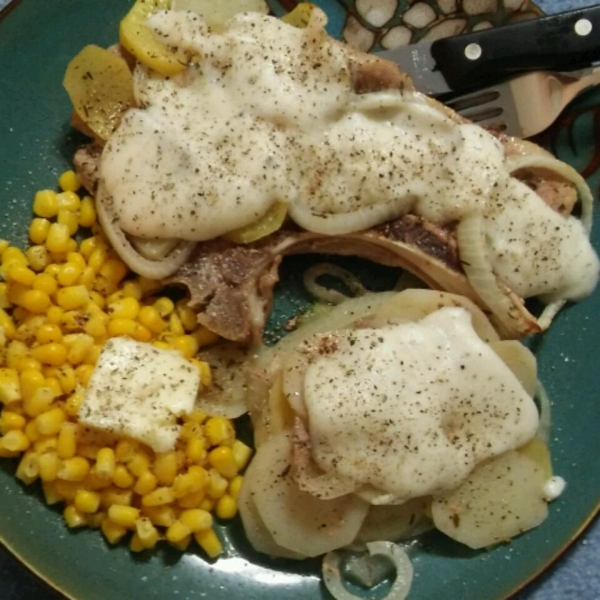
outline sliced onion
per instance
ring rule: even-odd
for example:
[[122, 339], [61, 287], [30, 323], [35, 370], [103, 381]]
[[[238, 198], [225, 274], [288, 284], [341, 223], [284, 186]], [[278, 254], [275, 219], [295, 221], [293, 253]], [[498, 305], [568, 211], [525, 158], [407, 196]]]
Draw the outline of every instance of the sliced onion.
[[329, 276], [339, 279], [350, 291], [354, 297], [362, 296], [368, 291], [354, 274], [347, 270], [334, 264], [328, 263], [319, 263], [307, 269], [304, 275], [304, 285], [307, 290], [315, 299], [332, 304], [339, 304], [348, 299], [348, 296], [334, 289], [324, 286], [317, 281], [320, 277]]
[[525, 327], [517, 321], [524, 321], [524, 316], [511, 298], [508, 290], [500, 285], [493, 271], [487, 254], [483, 224], [483, 217], [479, 214], [473, 213], [462, 220], [458, 225], [456, 231], [461, 263], [471, 285], [482, 301], [494, 315], [502, 332], [507, 337], [514, 337], [514, 332], [530, 332], [539, 331], [539, 327], [534, 320]]
[[[405, 550], [390, 542], [370, 542], [367, 546], [369, 556], [381, 556], [387, 559], [396, 567], [396, 578], [389, 592], [384, 598], [391, 600], [403, 600], [408, 597], [413, 577], [413, 567]], [[327, 554], [324, 558], [322, 568], [324, 583], [329, 592], [338, 600], [354, 600], [358, 597], [348, 591], [343, 584], [341, 570], [341, 555], [337, 550]]]
[[539, 402], [540, 407], [539, 426], [537, 436], [544, 444], [549, 445], [551, 428], [551, 404], [550, 399], [544, 387], [540, 381], [538, 381], [536, 396]]
[[581, 222], [588, 234], [591, 232], [593, 213], [593, 196], [591, 191], [584, 178], [571, 166], [553, 157], [539, 154], [535, 155], [513, 156], [507, 159], [506, 164], [509, 171], [511, 173], [524, 168], [544, 168], [556, 173], [576, 186], [581, 204]]
[[547, 305], [542, 312], [538, 319], [538, 323], [541, 329], [544, 330], [548, 329], [553, 320], [558, 313], [566, 304], [566, 300], [556, 300]]
[[145, 258], [151, 260], [159, 260], [170, 253], [178, 244], [179, 240], [174, 238], [166, 239], [148, 239], [134, 236], [130, 236], [131, 243], [138, 252]]
[[96, 208], [100, 222], [106, 235], [113, 247], [120, 257], [132, 270], [138, 274], [151, 279], [162, 279], [176, 272], [179, 267], [188, 259], [195, 247], [195, 242], [181, 241], [166, 255], [162, 259], [152, 260], [144, 257], [132, 244], [118, 224], [118, 221], [110, 208], [110, 200], [101, 180], [96, 197]]

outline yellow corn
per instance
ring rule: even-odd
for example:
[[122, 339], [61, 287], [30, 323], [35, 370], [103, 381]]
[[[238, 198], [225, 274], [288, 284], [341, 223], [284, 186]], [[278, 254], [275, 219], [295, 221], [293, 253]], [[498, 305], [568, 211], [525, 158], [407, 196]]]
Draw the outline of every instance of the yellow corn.
[[2, 434], [6, 434], [8, 431], [15, 430], [23, 430], [25, 427], [27, 421], [23, 416], [17, 413], [4, 410], [0, 417], [0, 427]]
[[79, 225], [82, 227], [88, 228], [95, 224], [97, 216], [93, 199], [86, 195], [81, 201], [79, 217]]
[[54, 222], [50, 226], [45, 244], [47, 249], [52, 253], [65, 253], [69, 251], [70, 244], [69, 243], [70, 238], [68, 225]]
[[58, 212], [57, 223], [61, 224], [66, 226], [70, 237], [71, 236], [75, 235], [78, 229], [79, 225], [79, 218], [77, 213], [71, 210], [63, 208], [60, 208]]
[[170, 315], [174, 311], [175, 307], [174, 303], [170, 298], [166, 297], [160, 297], [154, 302], [153, 306], [158, 312], [162, 319]]
[[181, 474], [176, 477], [173, 483], [172, 490], [175, 498], [181, 498], [189, 494], [201, 491], [206, 489], [208, 482], [208, 474], [206, 470], [201, 467], [196, 467], [194, 470], [193, 466], [187, 473]]
[[56, 480], [61, 466], [61, 463], [56, 452], [48, 451], [47, 452], [40, 454], [38, 459], [39, 473], [40, 478], [45, 482], [51, 482]]
[[133, 337], [136, 332], [138, 328], [138, 324], [134, 321], [130, 319], [116, 318], [110, 320], [108, 324], [107, 332], [110, 337], [114, 337], [127, 335], [128, 336]]
[[106, 319], [99, 315], [93, 315], [87, 322], [84, 327], [85, 332], [94, 338], [101, 338], [107, 334]]
[[6, 366], [12, 369], [16, 369], [20, 363], [22, 359], [28, 357], [29, 353], [28, 347], [23, 342], [16, 340], [12, 340], [9, 344], [6, 350]]
[[151, 459], [148, 453], [145, 450], [141, 449], [136, 452], [133, 455], [127, 462], [127, 468], [131, 474], [138, 478], [142, 473], [147, 472], [150, 467]]
[[77, 482], [83, 481], [89, 473], [90, 467], [88, 460], [79, 456], [74, 457], [63, 461], [58, 474], [58, 478], [66, 481]]
[[64, 172], [59, 176], [58, 183], [60, 188], [64, 191], [75, 192], [81, 187], [81, 183], [76, 173], [72, 169]]
[[36, 427], [41, 435], [54, 435], [58, 434], [63, 424], [67, 420], [67, 416], [65, 412], [62, 408], [53, 408], [41, 414], [36, 417]]
[[135, 528], [135, 523], [139, 516], [139, 509], [130, 506], [118, 505], [109, 506], [108, 512], [108, 516], [111, 521], [128, 529], [132, 529]]
[[48, 251], [44, 245], [36, 245], [28, 248], [26, 253], [31, 269], [38, 273], [44, 270], [50, 262], [50, 257]]
[[44, 495], [45, 500], [48, 505], [53, 505], [63, 501], [65, 499], [58, 492], [55, 485], [53, 481], [49, 482], [42, 482], [42, 488]]
[[125, 463], [129, 462], [134, 457], [136, 453], [139, 449], [139, 444], [137, 441], [130, 439], [121, 439], [117, 444], [115, 451], [115, 454], [117, 461]]
[[223, 550], [221, 543], [213, 529], [208, 529], [194, 534], [195, 540], [210, 558], [215, 558], [221, 554]]
[[200, 348], [214, 343], [219, 339], [218, 335], [204, 327], [197, 327], [191, 334], [196, 340]]
[[60, 210], [62, 209], [72, 211], [74, 212], [78, 210], [80, 206], [80, 200], [79, 196], [75, 193], [71, 191], [66, 191], [55, 195], [58, 203], [58, 213], [60, 216]]
[[38, 346], [32, 349], [31, 352], [32, 357], [41, 362], [53, 366], [59, 366], [66, 362], [67, 356], [67, 349], [64, 345], [57, 343], [49, 343]]
[[45, 313], [48, 309], [50, 305], [50, 299], [47, 293], [40, 290], [31, 289], [26, 291], [25, 291], [20, 300], [19, 304], [26, 309], [33, 313], [38, 314]]
[[180, 335], [172, 338], [170, 343], [173, 348], [181, 353], [185, 358], [190, 359], [195, 356], [199, 349], [199, 347], [195, 339], [190, 335]]
[[251, 457], [252, 453], [252, 449], [241, 441], [236, 439], [233, 443], [231, 447], [233, 458], [237, 467], [237, 471], [242, 471], [248, 463]]
[[74, 505], [70, 505], [65, 508], [63, 513], [63, 517], [68, 527], [73, 528], [82, 527], [88, 525], [84, 514], [82, 514]]
[[98, 245], [93, 251], [90, 256], [88, 260], [88, 266], [92, 268], [94, 272], [99, 273], [102, 267], [108, 259], [108, 251], [105, 245]]
[[202, 462], [205, 458], [207, 453], [206, 450], [205, 445], [202, 439], [192, 438], [187, 441], [186, 452], [187, 457], [189, 461], [197, 463]]
[[174, 312], [169, 315], [169, 327], [170, 333], [174, 336], [185, 336], [185, 331], [177, 313]]
[[86, 520], [88, 527], [95, 529], [100, 528], [103, 522], [107, 517], [106, 513], [102, 512], [95, 512], [97, 513], [86, 514]]
[[221, 519], [232, 519], [237, 513], [238, 508], [236, 500], [232, 496], [225, 494], [217, 501], [216, 510], [216, 515]]
[[33, 206], [33, 211], [37, 216], [45, 218], [51, 218], [56, 216], [58, 209], [58, 201], [56, 197], [57, 195], [53, 190], [41, 190], [35, 194]]
[[120, 488], [128, 488], [132, 487], [135, 481], [134, 477], [132, 476], [124, 465], [118, 464], [120, 465], [116, 465], [112, 478], [114, 485]]
[[81, 242], [79, 250], [82, 255], [86, 261], [90, 258], [94, 250], [101, 245], [105, 245], [98, 236], [94, 236], [85, 239]]
[[160, 538], [159, 533], [148, 517], [139, 517], [136, 522], [135, 525], [136, 534], [142, 547], [145, 549], [149, 549], [154, 547]]
[[83, 489], [79, 489], [75, 496], [74, 505], [79, 512], [88, 514], [96, 512], [100, 506], [100, 495], [96, 492], [90, 491]]
[[26, 370], [41, 371], [43, 367], [41, 363], [35, 359], [31, 357], [27, 356], [20, 359], [17, 366], [17, 370], [21, 373]]
[[16, 477], [28, 485], [36, 481], [39, 475], [38, 456], [35, 452], [28, 451], [24, 454], [21, 459], [15, 473]]
[[155, 490], [158, 483], [155, 475], [149, 470], [147, 470], [139, 475], [137, 482], [135, 483], [134, 490], [135, 493], [141, 496], [145, 496], [149, 494]]
[[24, 402], [29, 402], [37, 390], [45, 385], [45, 379], [43, 375], [39, 370], [31, 369], [26, 369], [20, 372], [20, 380], [21, 394]]
[[172, 507], [167, 505], [162, 505], [153, 507], [143, 506], [142, 509], [143, 514], [149, 518], [152, 522], [155, 525], [168, 528], [176, 521], [176, 514]]
[[20, 379], [17, 370], [12, 368], [0, 368], [0, 402], [3, 404], [7, 404], [21, 398]]
[[190, 529], [190, 531], [194, 533], [206, 530], [212, 527], [213, 521], [212, 515], [208, 512], [201, 509], [191, 509], [182, 511], [179, 517], [180, 521]]
[[129, 543], [129, 548], [131, 552], [141, 552], [146, 549], [136, 531], [132, 536]]
[[65, 310], [69, 311], [81, 307], [90, 301], [90, 296], [89, 291], [84, 285], [77, 285], [75, 286], [69, 286], [58, 290], [56, 294], [56, 300], [58, 305]]
[[0, 282], [0, 308], [4, 309], [11, 308], [11, 304], [8, 298], [8, 285], [4, 282]]
[[116, 488], [109, 488], [101, 491], [101, 504], [104, 508], [108, 508], [113, 505], [128, 506], [132, 505], [133, 495], [132, 490], [124, 490]]
[[14, 324], [12, 320], [5, 310], [0, 308], [0, 327], [3, 331], [6, 338], [11, 340], [16, 334], [16, 329]]
[[85, 334], [77, 334], [77, 336], [69, 349], [67, 357], [68, 362], [74, 365], [78, 365], [83, 362], [94, 344], [94, 339], [92, 336]]
[[109, 447], [105, 447], [98, 451], [95, 464], [94, 469], [98, 474], [111, 478], [112, 478], [115, 471], [116, 463], [115, 453], [113, 449]]
[[36, 333], [36, 339], [39, 345], [43, 345], [49, 343], [60, 343], [63, 337], [62, 332], [56, 324], [46, 323], [39, 328]]
[[69, 481], [65, 481], [57, 479], [53, 483], [58, 494], [60, 494], [64, 500], [69, 502], [73, 502], [77, 491], [81, 487], [78, 483]]
[[46, 313], [46, 316], [48, 323], [57, 325], [62, 324], [65, 317], [65, 313], [60, 307], [56, 306], [50, 306]]
[[138, 316], [139, 322], [154, 334], [159, 334], [165, 329], [167, 325], [161, 317], [157, 309], [153, 306], [145, 306], [140, 309]]
[[58, 456], [62, 459], [67, 459], [75, 456], [77, 447], [77, 424], [72, 422], [64, 422], [62, 425], [58, 434], [57, 447]]
[[[187, 509], [191, 509], [202, 508], [203, 510], [207, 510], [203, 504], [206, 497], [205, 490], [199, 490], [201, 491], [194, 492], [177, 499], [177, 503], [180, 508]], [[207, 509], [210, 511], [211, 509]]]
[[233, 443], [235, 436], [235, 431], [230, 421], [221, 417], [211, 417], [205, 424], [205, 433], [211, 444], [212, 445], [230, 445]]
[[228, 493], [233, 499], [237, 501], [241, 488], [243, 481], [243, 477], [240, 475], [238, 475], [230, 481], [228, 487]]
[[200, 373], [200, 377], [201, 383], [203, 387], [208, 387], [212, 385], [212, 374], [210, 366], [207, 362], [193, 358], [189, 361], [197, 367]]
[[174, 497], [171, 489], [167, 487], [159, 487], [152, 492], [142, 497], [142, 505], [147, 507], [151, 507], [158, 506], [171, 503], [174, 499]]
[[140, 309], [139, 303], [134, 297], [126, 297], [109, 304], [106, 311], [111, 318], [116, 319], [122, 319], [135, 320], [138, 316]]
[[91, 293], [93, 290], [95, 284], [95, 280], [96, 276], [95, 271], [90, 267], [86, 266], [82, 271], [77, 283], [86, 287]]
[[8, 270], [6, 278], [9, 281], [19, 283], [26, 286], [32, 286], [36, 278], [36, 274], [30, 269], [24, 265], [18, 263], [14, 263]]
[[[56, 292], [58, 286], [55, 277], [47, 273], [37, 273], [33, 286], [33, 290], [39, 290], [46, 293], [49, 297]], [[56, 308], [55, 306], [50, 308]]]
[[133, 333], [133, 337], [136, 341], [145, 343], [150, 342], [152, 338], [152, 334], [147, 328], [140, 324], [136, 323], [136, 327]]
[[69, 396], [65, 403], [64, 408], [67, 414], [72, 417], [77, 417], [79, 410], [85, 394], [83, 390], [77, 390]]
[[21, 452], [27, 450], [30, 445], [30, 441], [22, 430], [11, 430], [0, 438], [0, 446], [4, 449], [13, 452]]
[[102, 266], [99, 270], [99, 274], [115, 285], [120, 283], [124, 279], [128, 272], [127, 266], [120, 260], [116, 258], [109, 258]]
[[81, 265], [74, 262], [69, 262], [62, 265], [58, 273], [57, 278], [60, 285], [65, 286], [73, 286], [77, 283], [83, 272], [85, 265]]
[[105, 518], [102, 522], [101, 526], [101, 530], [105, 537], [109, 543], [114, 544], [118, 543], [127, 533], [127, 529], [124, 527], [115, 523], [111, 520], [109, 518]]
[[207, 492], [210, 497], [215, 500], [219, 499], [225, 492], [228, 486], [228, 481], [219, 473], [214, 469], [209, 469], [209, 481], [208, 485]]
[[177, 474], [178, 469], [176, 452], [167, 452], [165, 453], [160, 453], [156, 455], [153, 471], [157, 478], [158, 482], [164, 486], [167, 486], [172, 484]]
[[208, 455], [209, 464], [215, 468], [222, 476], [228, 479], [231, 479], [237, 475], [238, 469], [231, 447], [221, 446], [220, 447], [212, 449]]
[[169, 526], [166, 532], [166, 539], [170, 542], [174, 544], [180, 543], [184, 539], [189, 537], [192, 532], [189, 527], [177, 519], [173, 524]]
[[34, 448], [36, 452], [40, 455], [50, 452], [56, 452], [57, 440], [56, 436], [43, 436], [38, 433], [34, 443]]

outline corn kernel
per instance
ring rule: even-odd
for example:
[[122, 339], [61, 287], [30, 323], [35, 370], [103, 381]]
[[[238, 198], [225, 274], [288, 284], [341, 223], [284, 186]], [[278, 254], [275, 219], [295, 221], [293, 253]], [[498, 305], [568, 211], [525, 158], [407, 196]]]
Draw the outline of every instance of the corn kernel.
[[90, 470], [90, 464], [86, 458], [79, 456], [74, 457], [63, 461], [58, 474], [58, 478], [66, 481], [77, 482], [83, 481], [87, 476]]
[[57, 440], [56, 436], [43, 436], [38, 433], [37, 438], [34, 443], [34, 448], [36, 452], [40, 455], [51, 452], [56, 452]]
[[85, 393], [83, 390], [79, 389], [69, 396], [65, 403], [64, 408], [67, 414], [72, 417], [77, 417], [79, 410], [84, 398]]
[[28, 310], [32, 313], [38, 314], [45, 313], [48, 309], [50, 305], [50, 299], [47, 293], [40, 290], [30, 289], [24, 293], [19, 303], [22, 307]]
[[60, 460], [56, 452], [48, 451], [47, 452], [40, 454], [38, 459], [39, 473], [40, 478], [45, 482], [51, 482], [57, 479], [61, 464]]
[[112, 479], [114, 485], [120, 488], [128, 488], [132, 487], [135, 481], [134, 477], [132, 476], [124, 465], [118, 464], [115, 468]]
[[18, 372], [12, 368], [0, 368], [0, 401], [3, 405], [20, 399], [21, 397], [20, 380]]
[[54, 222], [50, 226], [45, 244], [47, 249], [52, 253], [65, 253], [69, 251], [69, 242], [70, 238], [68, 225]]
[[196, 312], [192, 308], [187, 305], [187, 301], [180, 301], [177, 305], [177, 313], [182, 324], [186, 332], [191, 332], [198, 327]]
[[98, 315], [93, 315], [84, 326], [84, 331], [88, 334], [94, 338], [101, 338], [107, 334], [106, 320], [102, 316]]
[[69, 349], [67, 357], [68, 362], [74, 365], [78, 365], [83, 362], [94, 344], [94, 339], [92, 336], [84, 334], [78, 334], [76, 339]]
[[37, 427], [35, 423], [35, 419], [27, 422], [24, 428], [24, 431], [31, 443], [36, 442], [40, 438], [40, 434], [37, 430]]
[[0, 308], [5, 309], [11, 308], [11, 304], [8, 298], [8, 285], [4, 282], [0, 282]]
[[74, 528], [86, 526], [87, 522], [85, 517], [74, 505], [69, 505], [64, 509], [63, 516], [66, 523], [70, 528]]
[[29, 247], [25, 252], [32, 270], [39, 273], [47, 267], [50, 261], [49, 253], [44, 245], [35, 245]]
[[[24, 402], [24, 408], [25, 412], [28, 416], [37, 418], [48, 411], [52, 405], [56, 395], [52, 389], [46, 386], [44, 386], [37, 389], [33, 394], [30, 399]], [[36, 430], [40, 433], [38, 426], [36, 422]]]
[[77, 443], [77, 424], [70, 422], [64, 422], [62, 425], [58, 434], [57, 447], [58, 456], [62, 459], [66, 459], [74, 457], [76, 453]]
[[55, 485], [53, 481], [49, 482], [42, 482], [42, 488], [45, 500], [47, 505], [53, 505], [63, 501], [64, 499], [58, 492]]
[[185, 331], [181, 322], [178, 315], [174, 312], [169, 315], [169, 327], [170, 333], [174, 336], [185, 336]]
[[181, 512], [179, 519], [185, 525], [194, 533], [206, 530], [212, 527], [213, 521], [212, 515], [208, 512], [201, 509], [189, 509]]
[[111, 521], [128, 529], [132, 529], [135, 527], [135, 523], [139, 516], [139, 509], [130, 506], [118, 505], [109, 506], [108, 512], [108, 516]]
[[189, 361], [197, 367], [200, 373], [200, 377], [201, 383], [203, 387], [210, 387], [212, 384], [212, 374], [210, 366], [207, 362], [193, 358]]
[[145, 306], [140, 309], [138, 317], [139, 322], [154, 334], [159, 334], [165, 329], [167, 325], [161, 317], [157, 309], [153, 306]]
[[160, 506], [155, 506], [151, 507], [145, 506], [142, 507], [142, 513], [150, 519], [154, 525], [169, 528], [176, 520], [176, 514], [172, 507], [167, 505], [162, 505]]
[[185, 358], [189, 359], [195, 356], [199, 348], [197, 343], [195, 339], [190, 335], [183, 335], [179, 336], [172, 337], [171, 343], [172, 347], [176, 350], [180, 352]]
[[42, 364], [34, 358], [28, 356], [20, 359], [17, 365], [17, 369], [21, 374], [23, 371], [30, 370], [36, 371], [38, 372], [42, 370]]
[[243, 477], [240, 475], [238, 475], [230, 481], [228, 487], [228, 493], [234, 500], [238, 499], [241, 488], [243, 481]]
[[109, 488], [101, 491], [101, 504], [103, 507], [108, 509], [112, 505], [128, 506], [132, 504], [133, 496], [132, 490], [127, 490], [115, 488]]
[[58, 212], [57, 221], [58, 223], [66, 226], [69, 234], [71, 236], [75, 235], [78, 229], [79, 225], [79, 217], [77, 212], [68, 209], [60, 208]]
[[77, 283], [82, 274], [85, 267], [73, 262], [68, 262], [62, 265], [59, 272], [57, 276], [58, 282], [63, 286], [73, 286]]
[[100, 245], [105, 245], [103, 241], [97, 236], [93, 236], [82, 241], [80, 245], [80, 252], [85, 260], [90, 260], [89, 259], [96, 248], [97, 249]]
[[4, 239], [0, 239], [0, 257], [4, 251], [10, 247], [10, 243], [9, 241]]
[[164, 486], [171, 485], [176, 477], [178, 469], [176, 452], [166, 452], [164, 453], [160, 453], [156, 455], [153, 471], [157, 478], [159, 483]]
[[156, 489], [158, 483], [155, 475], [149, 470], [147, 470], [139, 475], [138, 479], [134, 487], [134, 492], [139, 495], [142, 496], [148, 495]]
[[211, 417], [205, 424], [205, 433], [212, 445], [231, 445], [235, 438], [235, 431], [230, 421], [221, 417]]
[[48, 323], [57, 325], [62, 324], [65, 315], [64, 310], [57, 306], [50, 306], [46, 312], [46, 316]]
[[142, 449], [139, 449], [127, 462], [127, 468], [135, 477], [139, 477], [143, 473], [147, 471], [150, 467], [151, 459], [148, 453]]
[[140, 284], [134, 281], [127, 281], [123, 283], [122, 290], [122, 297], [132, 297], [139, 301], [142, 299], [142, 290]]
[[210, 497], [215, 500], [219, 499], [225, 492], [228, 486], [228, 481], [219, 473], [214, 469], [209, 469], [209, 482], [207, 492]]
[[140, 309], [139, 303], [135, 298], [127, 297], [118, 300], [109, 304], [106, 311], [111, 318], [116, 319], [126, 319], [135, 320], [138, 316]]
[[94, 470], [99, 474], [112, 478], [115, 471], [116, 462], [114, 450], [108, 446], [98, 451]]
[[204, 489], [199, 491], [194, 492], [177, 499], [177, 503], [181, 508], [186, 509], [194, 509], [201, 508], [204, 510], [206, 510], [203, 504], [206, 497]]
[[78, 383], [83, 386], [87, 387], [94, 370], [94, 366], [85, 364], [84, 365], [80, 365], [75, 369], [75, 373]]
[[26, 484], [29, 485], [35, 481], [36, 481], [39, 475], [38, 456], [35, 452], [29, 451], [24, 454], [21, 459], [15, 473], [15, 476]]
[[13, 452], [21, 452], [27, 450], [30, 446], [30, 441], [22, 430], [11, 430], [0, 438], [0, 446], [4, 449]]
[[166, 297], [160, 297], [154, 302], [153, 306], [158, 312], [162, 319], [168, 316], [174, 312], [175, 306], [173, 302], [170, 298]]
[[208, 482], [208, 474], [206, 470], [200, 466], [195, 469], [190, 468], [190, 470], [186, 473], [178, 475], [175, 479], [172, 487], [174, 498], [180, 498], [195, 492], [202, 491], [206, 489]]
[[208, 456], [208, 460], [211, 466], [212, 466], [223, 476], [228, 479], [231, 479], [237, 475], [238, 469], [231, 447], [221, 446], [211, 450]]
[[66, 362], [67, 354], [67, 349], [64, 345], [56, 343], [48, 343], [36, 347], [31, 350], [31, 354], [33, 358], [40, 361], [41, 363], [53, 366], [59, 366]]
[[36, 333], [36, 339], [39, 345], [43, 345], [49, 343], [60, 343], [63, 338], [62, 332], [59, 327], [55, 324], [46, 323], [39, 328]]
[[60, 188], [64, 191], [75, 192], [81, 187], [81, 183], [76, 173], [72, 169], [64, 172], [59, 176], [58, 183]]
[[120, 259], [114, 258], [109, 258], [102, 266], [99, 271], [99, 274], [106, 278], [109, 281], [115, 284], [119, 284], [124, 279], [128, 272], [128, 267]]
[[217, 501], [216, 510], [216, 515], [221, 519], [231, 519], [235, 517], [237, 513], [238, 508], [236, 500], [232, 496], [225, 494]]
[[5, 409], [2, 413], [0, 417], [0, 427], [3, 435], [9, 431], [14, 430], [23, 430], [25, 427], [27, 422], [25, 418], [21, 415], [17, 413], [8, 411]]
[[177, 542], [173, 542], [170, 544], [182, 552], [185, 552], [191, 542], [192, 537], [191, 534], [182, 539], [181, 541]]
[[[29, 351], [27, 345], [22, 342], [17, 340], [12, 340], [9, 344], [6, 350], [6, 365], [11, 369], [16, 369], [20, 363], [21, 359], [28, 357]], [[1, 311], [0, 314], [1, 317]]]
[[97, 215], [93, 199], [89, 196], [85, 196], [81, 201], [80, 209], [79, 214], [79, 225], [82, 227], [88, 228], [95, 224], [97, 219]]
[[102, 523], [101, 526], [101, 530], [107, 540], [111, 544], [115, 544], [119, 542], [127, 533], [127, 529], [115, 523], [107, 517]]
[[35, 194], [33, 206], [33, 212], [40, 217], [47, 218], [51, 218], [56, 216], [58, 209], [58, 205], [57, 194], [51, 190], [41, 190]]
[[204, 327], [197, 327], [191, 334], [196, 340], [200, 348], [214, 343], [220, 338], [217, 334]]
[[98, 245], [97, 249], [94, 249], [90, 256], [88, 260], [88, 266], [92, 268], [94, 272], [99, 273], [102, 267], [108, 259], [108, 251], [105, 245]]
[[126, 335], [132, 337], [133, 337], [138, 328], [138, 324], [134, 321], [130, 319], [117, 318], [115, 319], [111, 319], [108, 324], [107, 331], [110, 337], [122, 336]]
[[139, 517], [136, 522], [135, 526], [136, 534], [141, 544], [144, 549], [149, 549], [154, 547], [160, 538], [159, 533], [148, 517]]
[[252, 449], [240, 440], [235, 440], [231, 447], [234, 460], [236, 464], [238, 471], [242, 471], [248, 463], [252, 455]]
[[159, 487], [152, 492], [142, 497], [142, 502], [143, 506], [149, 507], [158, 506], [171, 503], [174, 499], [173, 494], [171, 489], [167, 487]]
[[187, 441], [186, 452], [187, 457], [189, 461], [197, 463], [202, 462], [205, 458], [207, 453], [205, 447], [203, 440], [196, 438], [192, 438]]
[[72, 211], [74, 212], [78, 210], [80, 206], [80, 200], [79, 196], [75, 193], [71, 191], [66, 191], [56, 195], [57, 200], [58, 204], [58, 213], [60, 216], [60, 210], [62, 209]]
[[137, 441], [130, 439], [121, 439], [117, 444], [115, 451], [116, 460], [123, 463], [129, 462], [134, 457], [136, 453], [139, 449], [139, 444]]
[[190, 536], [192, 532], [189, 527], [177, 519], [166, 531], [166, 539], [170, 542], [174, 544], [180, 543], [181, 541]]
[[1, 443], [0, 446], [0, 458], [15, 458], [19, 456], [20, 452], [18, 451], [10, 451], [2, 447]]
[[77, 283], [85, 286], [89, 290], [91, 296], [95, 284], [95, 280], [96, 276], [95, 272], [90, 266], [86, 266], [82, 271]]
[[69, 311], [81, 307], [90, 301], [90, 295], [88, 289], [82, 285], [77, 285], [75, 286], [69, 286], [58, 290], [56, 294], [56, 301], [59, 306], [65, 310]]
[[208, 529], [194, 534], [195, 540], [210, 558], [215, 558], [221, 554], [223, 550], [221, 543], [213, 529]]
[[132, 336], [136, 341], [146, 343], [150, 342], [152, 339], [152, 334], [147, 328], [142, 325], [136, 323], [136, 327], [134, 331]]
[[82, 513], [91, 514], [89, 513], [94, 513], [99, 509], [100, 503], [100, 495], [96, 492], [81, 489], [76, 492], [74, 503], [75, 508]]
[[136, 553], [141, 552], [146, 549], [136, 531], [132, 536], [129, 543], [129, 550]]
[[100, 528], [103, 522], [107, 517], [106, 513], [102, 512], [95, 512], [97, 513], [87, 514], [86, 517], [87, 526], [93, 529], [97, 529]]
[[65, 411], [61, 408], [53, 408], [41, 414], [36, 417], [36, 427], [41, 435], [54, 435], [58, 434], [63, 424], [67, 418]]
[[16, 282], [26, 286], [32, 286], [36, 278], [36, 274], [30, 269], [24, 265], [16, 263], [13, 263], [8, 270], [6, 279], [12, 282]]
[[45, 385], [45, 379], [42, 373], [38, 370], [31, 369], [27, 369], [20, 372], [20, 378], [21, 396], [25, 403], [31, 400], [31, 399], [37, 390]]

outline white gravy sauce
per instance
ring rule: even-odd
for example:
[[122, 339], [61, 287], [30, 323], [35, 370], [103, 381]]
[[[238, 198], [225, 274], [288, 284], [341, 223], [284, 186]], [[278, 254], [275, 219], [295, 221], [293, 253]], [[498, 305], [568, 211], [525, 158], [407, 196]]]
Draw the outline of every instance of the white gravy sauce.
[[597, 281], [598, 261], [578, 220], [559, 216], [534, 192], [508, 175], [501, 144], [495, 137], [473, 124], [457, 125], [414, 92], [391, 91], [357, 95], [352, 90], [348, 55], [344, 47], [328, 38], [321, 27], [299, 30], [271, 17], [251, 13], [235, 17], [223, 32], [212, 31], [193, 13], [169, 11], [153, 14], [148, 23], [163, 40], [198, 57], [181, 75], [166, 79], [138, 66], [135, 74], [136, 96], [141, 107], [128, 111], [103, 151], [100, 169], [101, 183], [112, 198], [114, 212], [124, 232], [145, 238], [177, 238], [195, 241], [211, 239], [259, 219], [276, 200], [287, 202], [290, 217], [304, 229], [329, 235], [359, 231], [410, 212], [439, 223], [448, 223], [476, 210], [485, 214], [490, 259], [495, 271], [517, 294], [577, 299], [589, 293]]
[[308, 421], [312, 456], [325, 472], [334, 472], [353, 481], [369, 484], [403, 499], [437, 493], [457, 486], [479, 462], [521, 446], [534, 436], [538, 427], [538, 411], [533, 401], [507, 366], [474, 332], [469, 312], [462, 308], [442, 308], [418, 322], [392, 325], [377, 329], [342, 330], [329, 335], [327, 342], [309, 365], [304, 376], [303, 399]]

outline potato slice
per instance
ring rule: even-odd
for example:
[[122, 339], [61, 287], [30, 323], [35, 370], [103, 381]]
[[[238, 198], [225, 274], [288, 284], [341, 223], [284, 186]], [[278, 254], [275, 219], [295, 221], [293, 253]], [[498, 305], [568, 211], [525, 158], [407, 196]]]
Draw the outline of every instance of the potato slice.
[[107, 50], [95, 45], [87, 45], [71, 60], [66, 70], [63, 83], [78, 117], [94, 135], [103, 140], [107, 140], [119, 123], [124, 112], [135, 105], [132, 75], [124, 59]]
[[158, 39], [146, 23], [149, 16], [156, 11], [170, 8], [171, 0], [137, 0], [129, 12], [120, 23], [119, 38], [121, 45], [134, 56], [140, 62], [159, 74], [170, 76], [180, 73], [186, 68], [185, 58], [173, 51], [166, 45]]
[[357, 535], [368, 509], [368, 504], [355, 496], [349, 495], [330, 500], [322, 500], [300, 490], [291, 475], [290, 459], [291, 453], [291, 433], [287, 431], [275, 435], [259, 448], [253, 460], [253, 471], [251, 492], [258, 512], [268, 530], [277, 544], [287, 549], [308, 556], [318, 556], [351, 543]]
[[434, 498], [432, 506], [433, 522], [438, 529], [453, 539], [475, 549], [482, 548], [506, 541], [541, 524], [548, 515], [547, 505], [543, 498], [543, 490], [546, 479], [544, 469], [528, 456], [515, 451], [510, 451], [502, 455], [480, 464], [458, 488]]
[[212, 27], [221, 27], [231, 18], [239, 13], [250, 12], [254, 12], [265, 14], [269, 13], [269, 8], [264, 0], [229, 0], [226, 2], [222, 0], [173, 0], [171, 8], [174, 10], [186, 11], [187, 10], [194, 12], [201, 16], [206, 23]]
[[546, 480], [550, 479], [553, 475], [553, 472], [550, 451], [548, 447], [543, 441], [536, 437], [522, 447], [517, 449], [518, 452], [524, 456], [526, 456], [535, 461], [538, 466], [540, 466], [544, 474]]
[[537, 364], [536, 359], [532, 352], [520, 342], [515, 340], [501, 340], [501, 341], [490, 342], [490, 346], [509, 368], [517, 378], [527, 393], [533, 398], [536, 392], [538, 383], [537, 376]]
[[283, 558], [302, 559], [306, 558], [305, 556], [296, 552], [289, 550], [278, 545], [269, 531], [266, 527], [257, 509], [252, 496], [252, 487], [255, 482], [254, 474], [255, 470], [254, 461], [251, 462], [246, 471], [241, 490], [238, 499], [239, 512], [247, 539], [256, 551], [269, 555]]

